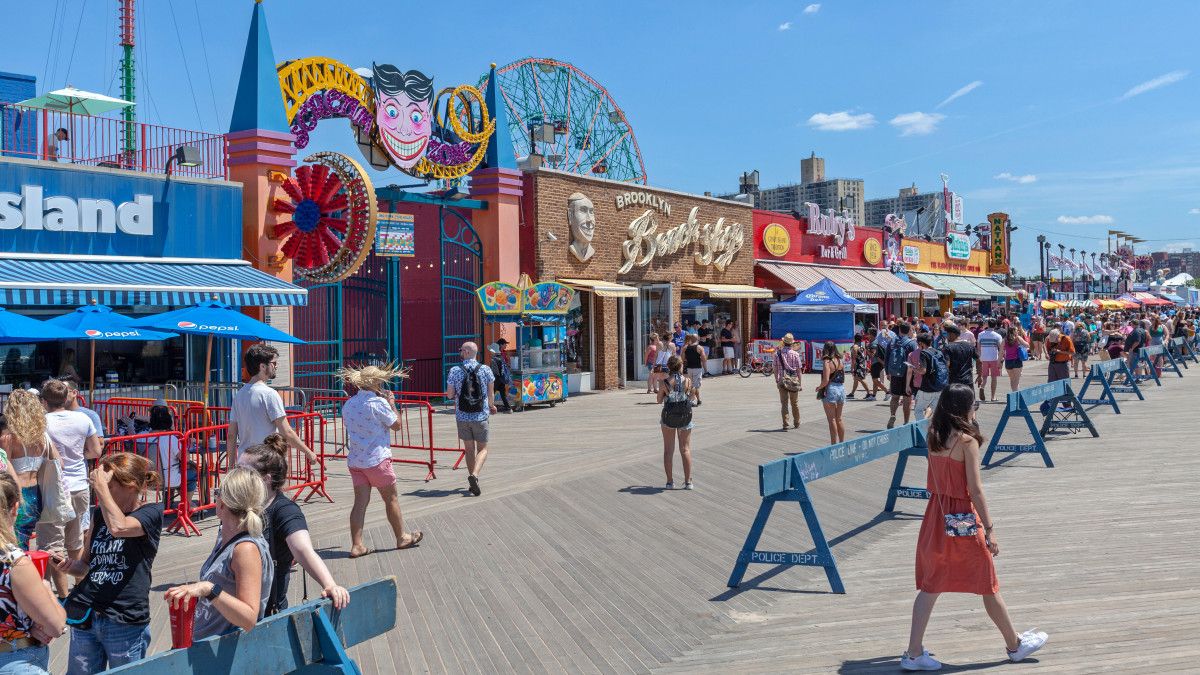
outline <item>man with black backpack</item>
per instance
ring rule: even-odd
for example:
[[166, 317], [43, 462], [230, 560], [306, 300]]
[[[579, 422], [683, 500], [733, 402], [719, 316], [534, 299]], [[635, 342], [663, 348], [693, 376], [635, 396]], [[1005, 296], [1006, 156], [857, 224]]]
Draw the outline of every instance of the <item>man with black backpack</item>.
[[914, 394], [914, 409], [920, 417], [929, 417], [936, 406], [941, 393], [949, 383], [949, 365], [944, 353], [932, 347], [932, 336], [928, 333], [922, 333], [916, 338], [920, 349], [918, 365], [912, 379], [921, 378]]
[[489, 416], [497, 412], [494, 388], [495, 377], [491, 369], [477, 361], [478, 347], [474, 342], [465, 342], [459, 351], [464, 363], [452, 368], [448, 375], [446, 397], [455, 401], [458, 436], [463, 442], [468, 473], [469, 492], [477, 496], [481, 494], [478, 478], [486, 458], [489, 435]]
[[904, 423], [909, 424], [912, 407], [912, 397], [908, 387], [908, 356], [917, 349], [917, 343], [910, 337], [911, 327], [907, 322], [902, 321], [896, 325], [897, 336], [886, 348], [886, 370], [889, 377], [890, 415], [887, 428], [894, 428], [897, 408], [903, 402]]

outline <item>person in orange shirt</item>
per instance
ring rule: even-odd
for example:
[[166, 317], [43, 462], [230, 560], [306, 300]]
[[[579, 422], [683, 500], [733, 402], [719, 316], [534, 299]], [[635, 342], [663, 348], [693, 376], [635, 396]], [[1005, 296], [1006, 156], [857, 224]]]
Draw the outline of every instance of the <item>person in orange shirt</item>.
[[1070, 378], [1070, 366], [1075, 350], [1074, 345], [1070, 337], [1062, 334], [1059, 329], [1055, 328], [1048, 333], [1045, 344], [1049, 361], [1048, 368], [1048, 382]]

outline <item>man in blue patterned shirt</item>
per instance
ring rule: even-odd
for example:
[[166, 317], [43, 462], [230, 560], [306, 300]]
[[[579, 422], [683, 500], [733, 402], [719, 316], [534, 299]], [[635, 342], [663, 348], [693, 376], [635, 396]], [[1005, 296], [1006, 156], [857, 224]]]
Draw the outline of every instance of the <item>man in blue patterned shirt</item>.
[[[462, 365], [453, 367], [448, 374], [446, 396], [454, 401], [459, 439], [463, 441], [468, 471], [469, 491], [476, 496], [481, 494], [478, 478], [487, 456], [487, 446], [489, 438], [489, 416], [496, 413], [494, 385], [495, 377], [491, 369], [477, 361], [478, 347], [474, 342], [465, 342], [459, 351], [463, 360]], [[486, 391], [486, 396], [479, 411], [471, 412], [460, 409], [460, 395], [468, 373], [477, 377], [481, 388]]]

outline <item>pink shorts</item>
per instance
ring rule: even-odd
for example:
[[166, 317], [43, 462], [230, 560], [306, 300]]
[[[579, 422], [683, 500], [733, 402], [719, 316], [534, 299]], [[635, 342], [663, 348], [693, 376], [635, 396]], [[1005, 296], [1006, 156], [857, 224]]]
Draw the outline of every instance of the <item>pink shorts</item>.
[[1001, 373], [1002, 361], [997, 360], [995, 361], [981, 361], [981, 373], [983, 377], [1000, 377]]
[[356, 468], [352, 467], [349, 469], [353, 488], [368, 486], [378, 488], [393, 486], [397, 482], [393, 467], [393, 462], [387, 458], [374, 467], [364, 468]]

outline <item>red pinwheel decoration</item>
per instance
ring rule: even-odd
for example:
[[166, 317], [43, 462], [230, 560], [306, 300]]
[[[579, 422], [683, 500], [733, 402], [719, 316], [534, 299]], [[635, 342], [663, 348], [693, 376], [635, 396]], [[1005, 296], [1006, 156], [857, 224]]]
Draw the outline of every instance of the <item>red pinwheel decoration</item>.
[[273, 212], [291, 215], [291, 219], [275, 224], [273, 231], [274, 238], [282, 240], [281, 253], [293, 261], [297, 274], [310, 280], [328, 282], [337, 281], [353, 274], [364, 261], [374, 242], [376, 216], [377, 212], [373, 188], [358, 163], [338, 153], [322, 152], [304, 160], [315, 163], [297, 168], [294, 175], [280, 185], [290, 199], [276, 198], [272, 205]]
[[328, 264], [342, 247], [347, 228], [347, 221], [337, 215], [349, 205], [341, 180], [324, 165], [306, 165], [296, 169], [295, 175], [280, 186], [290, 196], [292, 201], [277, 199], [273, 205], [276, 212], [292, 214], [292, 220], [275, 225], [275, 238], [286, 239], [282, 246], [282, 252], [299, 266], [305, 268], [318, 268]]

